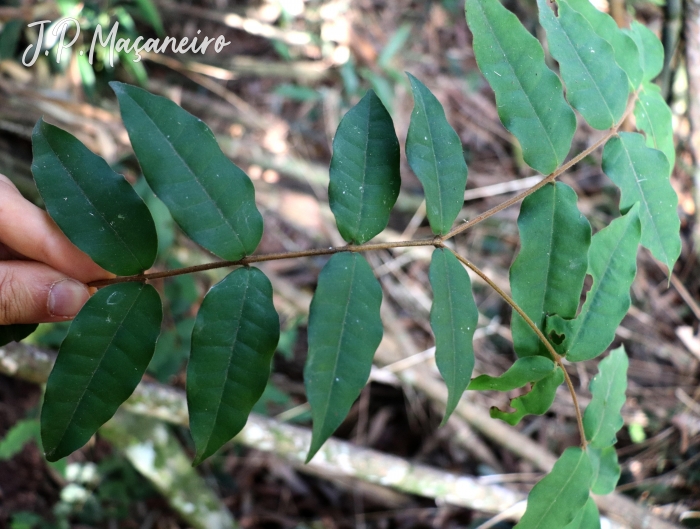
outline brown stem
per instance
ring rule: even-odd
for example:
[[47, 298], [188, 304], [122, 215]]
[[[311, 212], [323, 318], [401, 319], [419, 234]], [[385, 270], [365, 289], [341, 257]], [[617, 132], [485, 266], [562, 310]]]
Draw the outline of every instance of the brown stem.
[[442, 246], [449, 250], [458, 260], [478, 275], [506, 301], [523, 319], [527, 324], [535, 333], [551, 355], [554, 360], [562, 371], [574, 405], [581, 442], [581, 446], [585, 451], [587, 444], [583, 424], [583, 420], [578, 401], [573, 384], [563, 364], [562, 357], [556, 352], [551, 344], [540, 330], [531, 319], [517, 304], [510, 296], [497, 285], [480, 269], [466, 258], [458, 254], [452, 249]]
[[249, 256], [239, 260], [231, 261], [219, 261], [200, 265], [165, 271], [118, 277], [91, 282], [88, 286], [93, 287], [102, 287], [119, 283], [130, 282], [142, 282], [215, 269], [236, 266], [243, 266], [255, 263], [268, 261], [328, 255], [343, 252], [361, 252], [420, 246], [434, 246], [440, 243], [436, 238], [357, 245], [349, 245], [341, 247], [332, 247], [294, 252], [267, 254]]
[[559, 176], [593, 152], [599, 147], [608, 141], [619, 129], [633, 110], [634, 106], [639, 90], [633, 94], [623, 115], [617, 124], [591, 146], [544, 178], [534, 186], [507, 200], [466, 222], [454, 228], [447, 234], [441, 237], [443, 241], [449, 239], [462, 232], [468, 229], [525, 198], [538, 190], [548, 183], [552, 182]]

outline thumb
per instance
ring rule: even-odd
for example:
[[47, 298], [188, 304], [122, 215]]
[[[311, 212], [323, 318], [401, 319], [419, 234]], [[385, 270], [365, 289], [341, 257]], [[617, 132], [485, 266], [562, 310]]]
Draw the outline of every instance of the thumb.
[[90, 296], [87, 286], [41, 263], [18, 261], [0, 261], [0, 325], [19, 323], [38, 323], [63, 321], [74, 317]]

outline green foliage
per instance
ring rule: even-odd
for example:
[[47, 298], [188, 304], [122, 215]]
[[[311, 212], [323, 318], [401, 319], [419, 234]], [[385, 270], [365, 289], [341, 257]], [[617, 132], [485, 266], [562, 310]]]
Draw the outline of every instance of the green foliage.
[[632, 38], [638, 48], [640, 65], [643, 72], [642, 79], [643, 82], [652, 81], [663, 70], [664, 52], [663, 45], [653, 32], [637, 21], [632, 21], [630, 29], [625, 30], [628, 36]]
[[645, 82], [641, 86], [634, 112], [637, 128], [645, 133], [647, 146], [653, 149], [657, 149], [665, 154], [669, 164], [669, 176], [675, 164], [675, 146], [673, 138], [672, 113], [662, 96], [660, 87], [650, 82]]
[[194, 465], [208, 457], [238, 433], [243, 427], [251, 410], [265, 389], [270, 372], [272, 358], [280, 336], [279, 318], [272, 303], [272, 284], [259, 269], [243, 267], [236, 270], [211, 289], [202, 302], [192, 334], [192, 349], [187, 371], [187, 398], [191, 430], [197, 451]]
[[505, 412], [496, 408], [491, 408], [490, 413], [491, 417], [500, 419], [512, 425], [518, 424], [522, 418], [528, 415], [541, 415], [547, 412], [553, 403], [556, 394], [556, 390], [564, 381], [564, 376], [561, 369], [557, 369], [552, 371], [538, 381], [532, 383], [532, 389], [528, 392], [521, 396], [511, 400], [510, 406], [516, 410], [513, 412]]
[[528, 383], [535, 383], [552, 374], [555, 368], [554, 363], [548, 358], [541, 356], [530, 356], [520, 358], [502, 375], [498, 377], [492, 377], [488, 375], [482, 375], [471, 380], [468, 389], [473, 390], [485, 390], [508, 391], [525, 386]]
[[391, 117], [375, 92], [371, 90], [342, 118], [333, 142], [333, 155], [330, 167], [329, 202], [340, 232], [344, 239], [350, 243], [361, 244], [373, 238], [387, 226], [391, 210], [396, 202], [400, 190], [399, 144]]
[[571, 523], [564, 528], [566, 529], [600, 529], [601, 527], [599, 511], [593, 499], [589, 498], [582, 509], [578, 511], [577, 515]]
[[612, 493], [615, 489], [621, 473], [621, 469], [619, 465], [616, 451], [613, 446], [608, 446], [604, 448], [595, 448], [588, 446], [587, 452], [591, 461], [593, 472], [593, 478], [591, 490], [594, 494], [604, 495]]
[[162, 315], [162, 309], [159, 293], [150, 285], [139, 283], [122, 283], [103, 288], [88, 301], [71, 325], [67, 336], [61, 345], [56, 362], [47, 382], [41, 417], [41, 430], [43, 446], [49, 461], [61, 459], [86, 443], [99, 427], [112, 417], [120, 405], [131, 395], [150, 362], [160, 330]]
[[564, 160], [569, 151], [576, 126], [576, 119], [573, 111], [564, 98], [562, 85], [558, 77], [546, 66], [541, 45], [523, 26], [514, 14], [507, 10], [499, 0], [466, 0], [467, 21], [473, 35], [473, 49], [479, 68], [495, 92], [499, 116], [505, 127], [516, 136], [522, 147], [524, 161], [536, 170], [544, 174], [552, 173]]
[[22, 450], [27, 443], [33, 440], [38, 440], [40, 433], [40, 425], [38, 421], [34, 419], [24, 419], [15, 423], [0, 441], [0, 461], [5, 460], [9, 460]]
[[459, 261], [449, 250], [438, 248], [433, 251], [429, 275], [434, 297], [430, 315], [431, 326], [435, 335], [436, 347], [435, 358], [437, 366], [447, 386], [448, 394], [445, 414], [441, 424], [445, 423], [456, 407], [463, 393], [469, 384], [474, 365], [473, 337], [478, 321], [478, 311], [472, 293], [471, 282], [467, 272]]
[[342, 422], [368, 380], [374, 354], [381, 340], [383, 333], [380, 311], [382, 290], [366, 260], [357, 253], [341, 252], [333, 256], [324, 267], [319, 276], [317, 288], [310, 307], [308, 330], [308, 356], [304, 372], [305, 385], [313, 419], [313, 435], [307, 461], [311, 459], [326, 440]]
[[[525, 199], [522, 204], [518, 222], [521, 244], [520, 251], [510, 270], [510, 281], [513, 299], [541, 330], [545, 332], [545, 320], [548, 315], [556, 314], [564, 318], [575, 318], [588, 263], [588, 253], [591, 237], [590, 223], [578, 210], [576, 193], [566, 184], [559, 182], [553, 185], [546, 185]], [[521, 357], [533, 355], [549, 355], [545, 347], [519, 314], [514, 313], [511, 324], [515, 352]]]
[[426, 202], [426, 212], [432, 231], [436, 234], [447, 234], [463, 206], [463, 192], [466, 185], [468, 171], [459, 137], [447, 121], [443, 108], [435, 96], [419, 81], [412, 75], [408, 74], [413, 91], [414, 107], [406, 140], [406, 155], [412, 169], [423, 185]]

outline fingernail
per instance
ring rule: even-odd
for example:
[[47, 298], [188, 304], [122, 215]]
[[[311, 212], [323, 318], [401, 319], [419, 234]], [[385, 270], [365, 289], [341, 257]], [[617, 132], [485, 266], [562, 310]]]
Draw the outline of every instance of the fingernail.
[[89, 298], [89, 293], [87, 287], [81, 283], [71, 279], [65, 279], [54, 283], [51, 287], [48, 300], [48, 308], [50, 316], [61, 317], [74, 317]]

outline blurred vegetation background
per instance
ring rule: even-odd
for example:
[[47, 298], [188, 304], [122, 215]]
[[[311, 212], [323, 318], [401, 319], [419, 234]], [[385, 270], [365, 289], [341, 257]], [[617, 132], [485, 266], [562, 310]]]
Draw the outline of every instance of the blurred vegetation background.
[[[492, 93], [476, 67], [461, 0], [174, 0], [56, 1], [7, 0], [0, 3], [0, 172], [11, 178], [27, 198], [41, 205], [31, 177], [31, 131], [39, 116], [71, 132], [128, 178], [150, 207], [159, 229], [159, 270], [210, 262], [214, 258], [184, 237], [141, 176], [107, 82], [123, 80], [171, 98], [211, 126], [224, 152], [252, 177], [266, 229], [259, 252], [279, 252], [342, 244], [327, 204], [328, 166], [333, 135], [343, 114], [372, 87], [391, 113], [403, 145], [413, 104], [404, 70], [416, 75], [438, 96], [461, 139], [470, 171], [461, 218], [469, 219], [540, 179], [522, 160], [517, 143], [499, 122]], [[478, 527], [497, 513], [444, 501], [429, 488], [400, 493], [332, 470], [304, 467], [287, 452], [246, 441], [231, 444], [195, 470], [190, 470], [184, 456], [193, 454], [188, 429], [122, 413], [83, 449], [57, 464], [47, 464], [37, 443], [41, 386], [0, 374], [0, 526], [16, 529], [80, 527], [450, 528]], [[622, 27], [637, 18], [661, 37], [668, 55], [658, 82], [673, 110], [677, 159], [671, 182], [678, 195], [684, 247], [671, 284], [648, 252], [640, 251], [631, 310], [617, 332], [616, 346], [623, 342], [631, 356], [629, 390], [618, 451], [623, 467], [617, 498], [605, 509], [618, 528], [640, 526], [629, 509], [634, 503], [648, 507], [654, 515], [688, 527], [700, 527], [700, 306], [698, 191], [700, 184], [700, 0], [593, 0], [598, 9], [610, 12]], [[371, 381], [336, 435], [358, 445], [459, 475], [479, 478], [473, 483], [500, 484], [520, 497], [543, 475], [551, 455], [578, 441], [572, 404], [564, 389], [549, 414], [524, 420], [517, 429], [489, 427], [484, 418], [490, 406], [507, 406], [507, 395], [469, 393], [450, 424], [438, 430], [444, 399], [430, 349], [434, 342], [427, 322], [432, 298], [427, 278], [430, 250], [416, 248], [368, 255], [385, 290], [385, 336]], [[280, 423], [310, 424], [302, 380], [309, 299], [325, 258], [263, 263], [261, 267], [273, 281], [283, 331], [268, 388], [255, 411]], [[227, 273], [218, 270], [154, 282], [167, 301], [164, 328], [148, 372], [147, 381], [183, 388], [190, 335], [198, 305], [208, 288]], [[518, 249], [517, 205], [502, 212], [456, 239], [456, 246], [508, 292], [508, 269]], [[500, 374], [513, 360], [508, 306], [474, 277], [481, 324], [475, 340], [476, 373]], [[212, 44], [205, 54], [141, 53], [117, 52], [111, 65], [107, 51], [97, 45], [92, 65], [87, 58], [96, 28], [101, 25], [104, 39], [115, 21], [119, 23], [118, 38], [224, 37], [230, 44], [217, 54]], [[597, 230], [618, 214], [616, 190], [601, 171], [599, 151], [561, 177], [580, 195], [580, 207]], [[402, 193], [383, 240], [430, 236], [419, 183], [402, 156]], [[21, 57], [39, 34], [30, 22], [72, 17], [81, 25], [77, 41], [59, 57], [47, 23], [42, 51], [33, 67], [24, 67]], [[68, 324], [42, 325], [27, 341], [40, 349], [57, 350]], [[505, 0], [506, 5], [543, 41], [535, 0]], [[595, 365], [577, 366], [570, 371], [584, 406]], [[581, 122], [573, 146], [577, 153], [601, 135]], [[515, 523], [507, 514], [487, 527], [509, 528]]]

